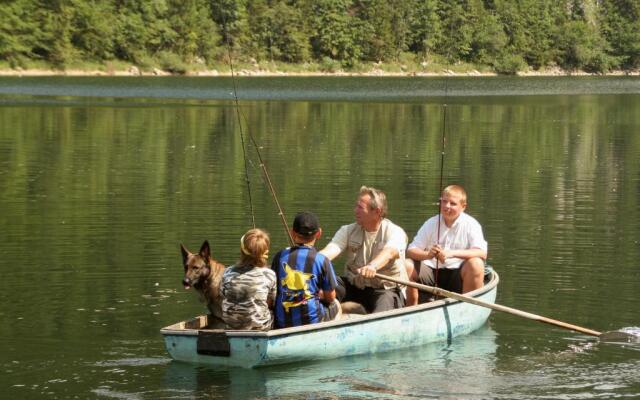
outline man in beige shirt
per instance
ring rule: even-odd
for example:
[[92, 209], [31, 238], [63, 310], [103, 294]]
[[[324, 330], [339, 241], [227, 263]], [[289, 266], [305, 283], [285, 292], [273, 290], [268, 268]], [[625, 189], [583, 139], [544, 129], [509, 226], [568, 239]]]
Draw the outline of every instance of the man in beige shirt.
[[345, 274], [343, 282], [346, 293], [342, 294], [338, 289], [338, 300], [343, 301], [354, 301], [363, 305], [369, 313], [404, 307], [404, 296], [400, 286], [395, 283], [375, 278], [375, 274], [378, 273], [406, 280], [406, 271], [404, 267], [404, 255], [407, 244], [407, 236], [403, 229], [386, 219], [387, 209], [386, 195], [382, 191], [371, 187], [361, 186], [354, 210], [355, 222], [341, 227], [321, 253], [332, 260], [342, 254], [346, 255]]

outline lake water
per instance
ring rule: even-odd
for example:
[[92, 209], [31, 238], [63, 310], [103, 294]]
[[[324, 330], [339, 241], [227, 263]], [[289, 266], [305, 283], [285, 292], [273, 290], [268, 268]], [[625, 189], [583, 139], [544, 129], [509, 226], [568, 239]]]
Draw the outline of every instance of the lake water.
[[254, 148], [246, 148], [250, 193], [247, 188], [241, 134], [255, 138], [288, 221], [299, 210], [314, 209], [325, 228], [322, 247], [340, 225], [353, 221], [352, 209], [358, 188], [364, 184], [381, 188], [388, 194], [390, 218], [413, 236], [424, 220], [437, 212], [443, 121], [446, 113], [444, 182], [464, 184], [469, 194], [468, 212], [481, 221], [489, 246], [489, 261], [501, 275], [498, 303], [601, 331], [640, 326], [637, 301], [640, 283], [640, 79], [631, 77], [501, 78], [239, 78], [240, 131], [230, 78], [0, 78], [0, 352], [0, 387], [7, 398], [81, 398], [154, 399], [187, 398], [344, 398], [541, 399], [640, 398], [640, 346], [602, 343], [586, 336], [495, 311], [481, 331], [446, 343], [383, 354], [254, 370], [221, 370], [169, 361], [159, 328], [206, 311], [193, 292], [183, 290], [180, 242], [195, 251], [205, 239], [210, 241], [214, 257], [228, 265], [238, 259], [238, 239], [254, 221], [272, 234], [272, 253], [286, 245], [286, 235], [262, 177]]

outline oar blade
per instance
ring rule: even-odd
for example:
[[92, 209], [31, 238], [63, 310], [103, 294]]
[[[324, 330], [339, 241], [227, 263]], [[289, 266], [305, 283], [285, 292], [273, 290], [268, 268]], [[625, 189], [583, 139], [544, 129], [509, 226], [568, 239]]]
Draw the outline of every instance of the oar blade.
[[604, 332], [598, 337], [601, 342], [622, 343], [635, 343], [640, 344], [640, 328], [623, 328], [619, 330]]

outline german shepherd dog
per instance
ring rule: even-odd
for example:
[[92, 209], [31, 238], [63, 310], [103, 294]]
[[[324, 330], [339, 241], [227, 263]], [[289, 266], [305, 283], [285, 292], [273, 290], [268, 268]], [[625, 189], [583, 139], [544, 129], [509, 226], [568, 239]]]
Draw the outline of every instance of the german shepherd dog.
[[200, 294], [201, 301], [205, 302], [211, 315], [221, 319], [222, 315], [221, 305], [222, 301], [220, 287], [225, 266], [217, 261], [211, 258], [210, 251], [210, 247], [208, 241], [204, 241], [198, 253], [195, 254], [186, 249], [183, 244], [180, 245], [183, 260], [184, 272], [183, 284], [186, 290], [192, 287]]

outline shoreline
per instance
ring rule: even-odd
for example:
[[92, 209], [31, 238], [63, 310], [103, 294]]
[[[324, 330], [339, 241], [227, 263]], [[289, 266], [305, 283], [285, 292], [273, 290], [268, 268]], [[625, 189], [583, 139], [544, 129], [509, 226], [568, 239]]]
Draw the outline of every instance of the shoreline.
[[[371, 77], [467, 77], [473, 76], [482, 77], [508, 76], [531, 77], [590, 76], [640, 76], [640, 70], [626, 71], [614, 71], [606, 73], [590, 73], [583, 71], [568, 71], [557, 68], [535, 71], [529, 71], [519, 72], [514, 75], [503, 75], [492, 72], [482, 72], [475, 70], [456, 72], [446, 69], [440, 72], [389, 72], [378, 69], [362, 72], [339, 71], [333, 72], [313, 71], [295, 72], [273, 71], [258, 69], [245, 69], [235, 71], [234, 76], [253, 77], [318, 77], [322, 76]], [[142, 71], [135, 67], [131, 67], [126, 70], [118, 70], [106, 71], [94, 69], [89, 70], [75, 69], [62, 70], [48, 69], [0, 69], [0, 77], [52, 77], [57, 76], [80, 77], [161, 77], [173, 76], [196, 77], [228, 77], [232, 75], [230, 71], [207, 70], [190, 72], [185, 74], [178, 74], [158, 69], [150, 71]]]

